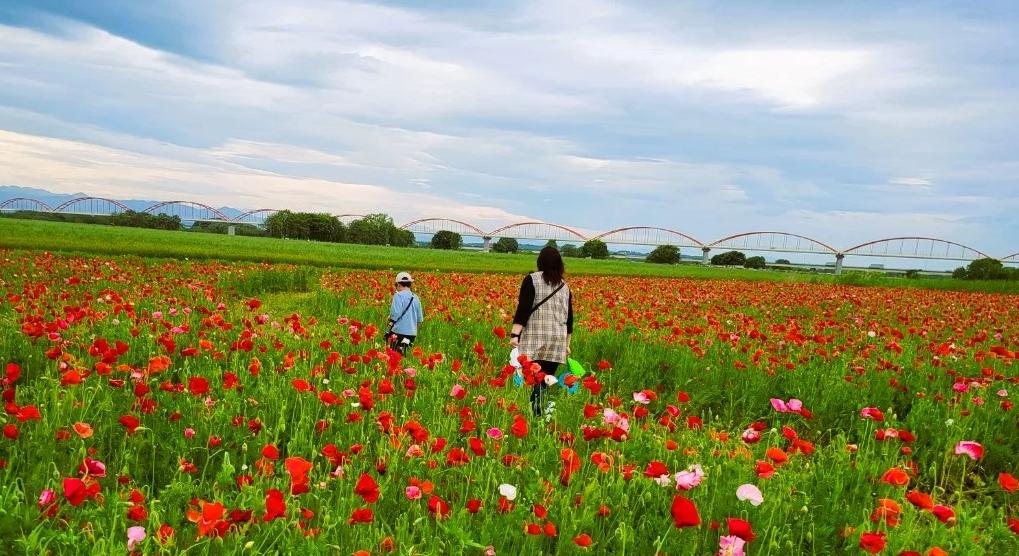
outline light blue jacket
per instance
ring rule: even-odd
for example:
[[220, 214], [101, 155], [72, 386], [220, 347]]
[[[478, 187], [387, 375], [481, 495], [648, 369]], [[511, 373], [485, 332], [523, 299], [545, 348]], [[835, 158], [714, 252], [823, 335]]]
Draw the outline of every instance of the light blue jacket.
[[390, 320], [396, 321], [393, 328], [393, 333], [409, 336], [417, 336], [418, 325], [423, 319], [423, 310], [419, 298], [410, 290], [397, 291], [393, 298], [390, 310]]

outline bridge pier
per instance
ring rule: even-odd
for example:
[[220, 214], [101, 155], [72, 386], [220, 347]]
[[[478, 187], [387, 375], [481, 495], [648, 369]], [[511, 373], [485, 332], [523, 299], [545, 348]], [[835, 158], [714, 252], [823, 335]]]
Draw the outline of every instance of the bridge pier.
[[227, 231], [228, 235], [232, 236], [236, 235], [236, 226], [231, 224], [232, 225], [228, 225], [228, 227]]
[[492, 237], [491, 237], [486, 236], [482, 238], [484, 242], [483, 249], [484, 252], [490, 252], [491, 250], [491, 243]]
[[835, 270], [834, 272], [836, 276], [841, 275], [843, 267], [843, 262], [845, 255], [842, 253], [837, 253], [836, 256]]
[[702, 264], [706, 265], [710, 264], [710, 260], [709, 256], [710, 248], [708, 247], [702, 247]]

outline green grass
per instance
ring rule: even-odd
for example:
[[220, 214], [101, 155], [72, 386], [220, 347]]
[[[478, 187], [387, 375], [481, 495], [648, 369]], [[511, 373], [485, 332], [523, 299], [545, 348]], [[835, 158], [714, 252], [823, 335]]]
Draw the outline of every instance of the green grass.
[[[300, 264], [319, 267], [387, 270], [525, 273], [534, 269], [534, 254], [506, 254], [358, 245], [209, 234], [0, 218], [0, 248], [39, 250], [87, 255], [133, 255], [142, 257]], [[809, 272], [759, 271], [737, 268], [719, 268], [696, 264], [658, 265], [626, 260], [567, 259], [567, 272], [572, 275], [638, 276], [782, 281], [861, 286], [908, 287], [1002, 293], [1019, 293], [1019, 282], [969, 282], [943, 278], [904, 279], [865, 272], [850, 272], [840, 277]]]

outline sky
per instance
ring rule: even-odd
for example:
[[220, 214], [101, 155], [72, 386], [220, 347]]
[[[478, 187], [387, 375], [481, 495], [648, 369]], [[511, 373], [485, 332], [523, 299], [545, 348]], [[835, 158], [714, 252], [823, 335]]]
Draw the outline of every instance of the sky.
[[337, 214], [387, 212], [399, 223], [422, 217], [455, 217], [487, 229], [522, 220], [556, 222], [588, 232], [633, 225], [668, 227], [708, 242], [739, 231], [776, 230], [802, 234], [841, 248], [885, 237], [918, 235], [949, 239], [999, 257], [1019, 252], [1019, 2], [742, 1], [592, 0], [389, 2], [230, 0], [73, 1], [0, 0], [0, 184], [123, 198], [192, 199], [216, 206], [310, 210]]

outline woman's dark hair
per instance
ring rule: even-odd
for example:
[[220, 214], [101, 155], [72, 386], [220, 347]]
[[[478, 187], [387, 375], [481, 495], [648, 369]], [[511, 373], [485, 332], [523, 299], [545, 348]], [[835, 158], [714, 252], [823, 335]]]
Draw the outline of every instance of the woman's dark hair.
[[542, 272], [544, 281], [551, 286], [557, 286], [562, 282], [565, 269], [563, 261], [559, 252], [555, 247], [547, 246], [542, 249], [539, 254], [537, 260], [537, 264], [538, 270]]

